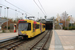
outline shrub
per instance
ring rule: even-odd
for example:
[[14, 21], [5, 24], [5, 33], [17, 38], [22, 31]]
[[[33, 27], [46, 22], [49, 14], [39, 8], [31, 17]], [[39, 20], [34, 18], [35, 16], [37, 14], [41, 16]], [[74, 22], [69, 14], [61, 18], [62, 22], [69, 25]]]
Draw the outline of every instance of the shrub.
[[69, 29], [70, 30], [75, 30], [75, 27], [74, 26], [70, 26]]
[[8, 27], [6, 26], [3, 28], [6, 29]]
[[1, 31], [4, 33], [4, 30]]
[[72, 27], [69, 27], [69, 30], [72, 30]]
[[67, 30], [67, 27], [63, 27], [64, 30]]
[[65, 27], [62, 28], [65, 29]]
[[7, 28], [10, 29], [10, 26]]
[[[69, 30], [75, 30], [75, 26], [71, 26], [70, 25]], [[67, 27], [63, 27], [64, 31], [65, 30], [69, 29]]]
[[67, 27], [63, 28], [66, 30], [67, 30]]
[[75, 30], [75, 27], [72, 27], [72, 30]]

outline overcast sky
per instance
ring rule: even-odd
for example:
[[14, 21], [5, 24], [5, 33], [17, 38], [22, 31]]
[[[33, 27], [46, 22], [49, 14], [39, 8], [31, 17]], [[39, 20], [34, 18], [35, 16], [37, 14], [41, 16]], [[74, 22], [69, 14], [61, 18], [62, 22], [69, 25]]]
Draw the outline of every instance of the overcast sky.
[[[72, 15], [75, 19], [75, 0], [39, 0], [41, 3], [43, 7], [46, 12], [47, 16], [47, 18], [54, 17], [52, 16], [56, 17], [58, 13], [61, 17], [61, 15], [62, 13], [66, 11], [69, 15]], [[44, 18], [44, 15], [37, 6], [34, 2], [33, 0], [6, 0], [9, 2], [22, 9], [31, 14], [26, 14], [29, 16], [35, 16], [36, 18], [41, 18], [40, 17]], [[26, 13], [22, 11], [17, 8], [16, 8], [8, 3], [4, 0], [0, 0], [0, 3], [14, 9], [16, 9], [21, 12], [23, 13], [18, 13], [18, 17], [22, 17], [21, 16], [25, 19], [25, 15], [23, 16], [20, 14], [24, 13], [24, 14]], [[9, 9], [9, 16], [7, 17], [15, 18], [15, 11]], [[4, 15], [5, 10], [3, 8], [5, 7], [2, 8], [2, 12], [1, 16], [5, 16]], [[40, 6], [38, 0], [35, 0], [38, 5]], [[39, 13], [39, 17], [38, 16], [38, 11]]]

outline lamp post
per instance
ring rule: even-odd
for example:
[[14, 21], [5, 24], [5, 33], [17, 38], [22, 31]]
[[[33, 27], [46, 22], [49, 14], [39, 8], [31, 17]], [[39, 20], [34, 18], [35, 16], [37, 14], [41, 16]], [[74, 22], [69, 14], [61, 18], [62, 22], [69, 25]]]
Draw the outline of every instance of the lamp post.
[[15, 18], [16, 16], [16, 11], [18, 10], [15, 10]]
[[[18, 18], [18, 10], [17, 12], [17, 20]], [[18, 20], [17, 21], [18, 23]]]
[[2, 6], [0, 6], [0, 18], [1, 16], [1, 10]]
[[6, 8], [4, 8], [4, 18], [6, 15]]
[[46, 18], [48, 16], [44, 16], [46, 20]]
[[55, 26], [54, 20], [54, 16], [53, 18], [53, 31]]
[[71, 28], [72, 26], [72, 14], [71, 16]]
[[[8, 19], [8, 11], [9, 7], [7, 7], [7, 21]], [[7, 22], [7, 31], [8, 29], [8, 20]]]
[[26, 14], [25, 18], [27, 19], [27, 14], [25, 13]]
[[[69, 29], [69, 19], [67, 22], [68, 26], [68, 31]], [[68, 18], [68, 13], [67, 16]]]
[[[0, 18], [1, 16], [1, 10], [2, 6], [0, 6]], [[0, 26], [0, 31], [1, 29], [1, 24]]]
[[17, 17], [17, 20], [15, 21], [18, 21], [17, 12], [17, 10], [15, 10], [15, 17]]
[[38, 13], [38, 18], [39, 16], [39, 11]]
[[66, 26], [66, 10], [65, 12], [65, 28]]
[[24, 14], [22, 12], [22, 18]]

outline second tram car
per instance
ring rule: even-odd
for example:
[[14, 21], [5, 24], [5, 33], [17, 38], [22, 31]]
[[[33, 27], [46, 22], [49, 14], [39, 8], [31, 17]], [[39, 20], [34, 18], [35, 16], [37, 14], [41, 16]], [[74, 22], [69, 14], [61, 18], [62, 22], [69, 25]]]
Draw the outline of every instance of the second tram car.
[[40, 34], [40, 33], [45, 31], [45, 24], [41, 23], [31, 20], [19, 20], [18, 23], [18, 33], [19, 37], [23, 38], [21, 39], [26, 38], [31, 38], [39, 34]]

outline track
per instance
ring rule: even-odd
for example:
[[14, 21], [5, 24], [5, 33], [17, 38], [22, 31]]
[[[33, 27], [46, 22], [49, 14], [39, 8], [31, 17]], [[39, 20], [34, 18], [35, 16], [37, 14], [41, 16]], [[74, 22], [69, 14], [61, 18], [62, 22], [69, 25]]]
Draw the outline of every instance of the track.
[[29, 49], [31, 50], [43, 50], [50, 36], [50, 31], [48, 31], [45, 36], [41, 39], [35, 44]]
[[17, 39], [13, 39], [15, 40], [11, 40], [0, 44], [0, 50], [7, 50], [16, 49], [14, 48], [26, 42], [25, 40]]
[[18, 40], [16, 39], [10, 39], [12, 40], [3, 41], [5, 42], [0, 42], [0, 47], [4, 45], [12, 42]]
[[33, 38], [29, 39], [30, 40], [26, 42], [28, 43], [25, 43], [15, 48], [15, 50], [30, 50], [31, 47], [42, 38], [45, 36], [48, 31], [47, 29], [46, 31], [40, 34]]
[[0, 49], [3, 49], [1, 50], [6, 49], [11, 46], [11, 45], [16, 43], [20, 41], [19, 39], [15, 39], [10, 41], [9, 41], [1, 44]]
[[[30, 42], [31, 43], [33, 40], [33, 44], [28, 50], [41, 49], [43, 49], [46, 44], [46, 41], [47, 43], [49, 36], [49, 32], [51, 31], [46, 31], [45, 34], [41, 34], [45, 36], [41, 36], [43, 37], [39, 36], [40, 37], [42, 37], [40, 39], [34, 43], [34, 42], [36, 38], [31, 39], [29, 40], [30, 39], [26, 40], [14, 39], [10, 41], [4, 42], [0, 44], [0, 50], [17, 50], [15, 49], [19, 46], [20, 48], [21, 44], [22, 46], [22, 47], [26, 47], [24, 46], [22, 44], [26, 45], [25, 44], [31, 45], [28, 43]], [[36, 44], [36, 42], [37, 42], [37, 43]], [[38, 37], [37, 37], [37, 38], [38, 38]]]

